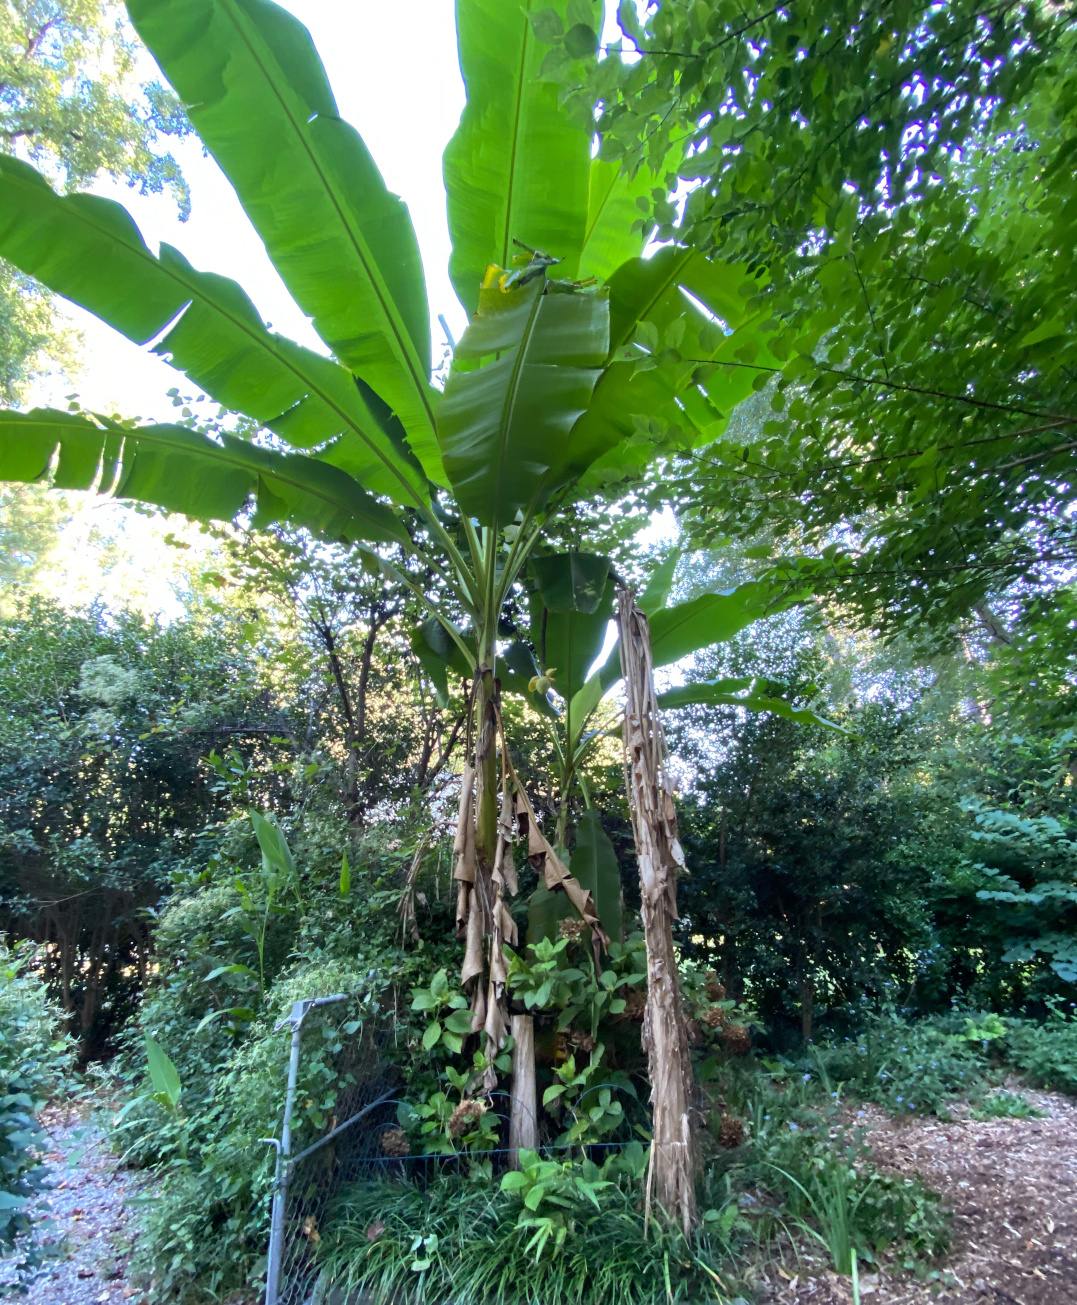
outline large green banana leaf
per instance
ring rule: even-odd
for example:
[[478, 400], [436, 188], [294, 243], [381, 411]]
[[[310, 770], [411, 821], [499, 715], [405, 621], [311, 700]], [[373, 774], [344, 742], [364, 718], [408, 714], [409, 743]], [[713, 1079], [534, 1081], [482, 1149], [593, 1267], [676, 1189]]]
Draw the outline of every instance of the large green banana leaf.
[[[410, 641], [411, 649], [434, 685], [438, 701], [443, 707], [449, 703], [448, 674], [450, 670], [460, 678], [466, 678], [473, 674], [473, 665], [469, 663], [461, 648], [440, 620], [431, 616], [412, 632]], [[467, 633], [460, 630], [461, 639], [467, 639]]]
[[388, 190], [360, 135], [340, 118], [325, 72], [307, 29], [287, 11], [267, 0], [129, 0], [128, 9], [137, 31], [180, 96], [201, 139], [226, 174], [287, 287], [336, 357], [372, 388], [399, 419], [428, 477], [443, 484], [434, 431], [436, 392], [430, 385], [429, 313], [418, 245], [405, 204]]
[[605, 290], [577, 290], [539, 274], [524, 284], [502, 289], [496, 279], [482, 291], [478, 310], [456, 351], [456, 358], [465, 364], [496, 355], [494, 360], [472, 371], [455, 371], [447, 385], [439, 413], [438, 428], [445, 468], [462, 510], [485, 525], [509, 524], [518, 510], [536, 508], [555, 490], [576, 476], [581, 454], [572, 430], [589, 403], [608, 349], [609, 307]]
[[228, 278], [198, 271], [173, 247], [164, 244], [155, 258], [125, 208], [114, 202], [91, 194], [57, 195], [35, 169], [20, 160], [0, 155], [0, 255], [140, 345], [159, 337], [153, 348], [220, 404], [251, 416], [299, 449], [335, 442], [332, 459], [362, 485], [408, 505], [423, 501], [425, 478], [406, 447], [387, 436], [348, 372], [337, 363], [268, 330], [242, 288]]
[[604, 598], [611, 569], [610, 559], [606, 556], [576, 552], [533, 556], [530, 560], [529, 568], [537, 586], [538, 595], [544, 607], [554, 613], [574, 612], [591, 614], [597, 611]]
[[634, 178], [621, 170], [620, 163], [595, 158], [590, 162], [587, 221], [584, 241], [579, 260], [578, 275], [583, 278], [592, 276], [604, 283], [622, 264], [641, 255], [645, 237], [641, 230], [632, 231], [633, 225], [640, 220], [641, 212], [636, 202], [637, 197], [648, 196], [655, 180], [647, 169], [641, 169]]
[[850, 732], [834, 722], [809, 709], [799, 709], [782, 699], [759, 693], [753, 680], [741, 678], [723, 678], [715, 680], [690, 683], [668, 691], [658, 696], [658, 706], [665, 711], [692, 705], [723, 705], [736, 706], [751, 712], [767, 712], [803, 724], [814, 724], [846, 735]]
[[226, 435], [220, 444], [183, 426], [159, 425], [129, 429], [104, 420], [100, 425], [77, 413], [37, 409], [30, 412], [0, 411], [0, 480], [30, 482], [41, 480], [54, 467], [53, 482], [57, 488], [110, 492], [118, 497], [146, 502], [201, 520], [231, 520], [254, 498], [256, 525], [284, 521], [309, 529], [325, 538], [349, 543], [408, 542], [405, 530], [393, 514], [341, 470], [303, 455], [284, 455]]
[[[803, 594], [791, 594], [774, 584], [763, 581], [749, 581], [727, 591], [711, 592], [673, 606], [654, 607], [648, 614], [654, 667], [662, 667], [719, 642], [727, 641], [756, 620], [773, 615], [803, 600]], [[573, 715], [594, 709], [603, 694], [621, 678], [620, 648], [617, 644], [602, 667], [578, 692], [578, 702], [573, 704]], [[668, 577], [656, 575], [655, 599], [660, 588], [668, 595]]]
[[688, 655], [719, 642], [728, 641], [754, 621], [780, 612], [799, 600], [764, 581], [749, 581], [729, 590], [703, 594], [692, 600], [662, 608], [649, 617], [653, 663], [655, 667], [670, 665]]
[[[685, 451], [720, 437], [733, 407], [751, 392], [762, 367], [780, 365], [765, 349], [776, 329], [768, 314], [752, 309], [748, 301], [750, 286], [743, 267], [710, 260], [700, 252], [669, 246], [648, 259], [636, 258], [620, 266], [609, 280], [611, 300], [611, 360], [598, 384], [588, 411], [578, 424], [573, 438], [592, 458], [582, 485], [589, 489], [639, 473], [655, 457], [655, 444], [637, 439], [639, 418], [653, 420], [668, 445]], [[646, 348], [638, 344], [642, 335], [649, 342]]]
[[[457, 130], [444, 153], [444, 173], [452, 251], [449, 270], [457, 295], [470, 313], [475, 311], [487, 265], [508, 266], [514, 253], [513, 239], [562, 259], [560, 274], [575, 277], [586, 238], [589, 203], [591, 132], [558, 104], [558, 88], [538, 77], [547, 48], [536, 40], [528, 14], [551, 7], [546, 0], [457, 0], [456, 9], [460, 64], [467, 91], [467, 102]], [[554, 0], [553, 7], [563, 19], [566, 0]]]
[[[554, 683], [558, 693], [570, 703], [584, 683], [590, 670], [602, 649], [613, 612], [614, 585], [609, 558], [593, 554], [563, 553], [532, 559], [531, 569], [538, 586], [529, 596], [530, 636], [543, 670], [556, 669]], [[570, 735], [578, 722], [570, 722]]]
[[[556, 670], [554, 685], [558, 692], [570, 703], [585, 683], [588, 673], [601, 652], [613, 611], [614, 584], [611, 578], [595, 611], [591, 613], [572, 611], [552, 612], [543, 605], [537, 594], [532, 596], [531, 621], [531, 638], [543, 668]], [[571, 727], [578, 727], [581, 722], [571, 722]]]

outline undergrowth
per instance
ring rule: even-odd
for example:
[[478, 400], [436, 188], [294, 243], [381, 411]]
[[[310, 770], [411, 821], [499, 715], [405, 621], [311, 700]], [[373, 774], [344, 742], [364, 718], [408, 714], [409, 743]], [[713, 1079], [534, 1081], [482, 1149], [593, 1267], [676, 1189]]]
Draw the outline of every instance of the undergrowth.
[[[322, 1289], [362, 1287], [373, 1305], [480, 1305], [576, 1305], [597, 1300], [615, 1305], [648, 1305], [656, 1301], [729, 1300], [746, 1281], [750, 1264], [785, 1257], [792, 1271], [803, 1270], [805, 1253], [818, 1265], [849, 1273], [853, 1250], [863, 1264], [894, 1256], [908, 1266], [924, 1265], [947, 1248], [950, 1226], [939, 1199], [918, 1181], [879, 1174], [838, 1093], [816, 1075], [793, 1072], [781, 1062], [734, 1059], [708, 1063], [709, 1130], [701, 1188], [701, 1231], [690, 1241], [661, 1221], [644, 1234], [645, 1148], [634, 1143], [600, 1168], [582, 1156], [560, 1162], [525, 1153], [521, 1172], [495, 1179], [479, 1165], [471, 1178], [444, 1176], [429, 1184], [369, 1180], [341, 1193], [327, 1219], [322, 1244]], [[735, 1147], [719, 1145], [723, 1120], [738, 1119], [746, 1139]]]
[[[629, 1173], [578, 1161], [571, 1170], [555, 1163], [563, 1182], [528, 1205], [516, 1192], [487, 1181], [440, 1178], [424, 1189], [412, 1184], [379, 1182], [353, 1186], [338, 1200], [332, 1234], [325, 1239], [323, 1286], [363, 1286], [371, 1302], [416, 1305], [452, 1300], [453, 1305], [583, 1305], [601, 1300], [605, 1305], [647, 1305], [655, 1301], [687, 1302], [715, 1299], [723, 1283], [720, 1266], [728, 1254], [714, 1224], [691, 1243], [666, 1222], [653, 1219], [646, 1239], [638, 1170]], [[556, 1246], [552, 1237], [536, 1248], [540, 1221], [555, 1218], [564, 1234]], [[577, 1176], [585, 1183], [604, 1184], [591, 1198], [578, 1189], [568, 1191]]]

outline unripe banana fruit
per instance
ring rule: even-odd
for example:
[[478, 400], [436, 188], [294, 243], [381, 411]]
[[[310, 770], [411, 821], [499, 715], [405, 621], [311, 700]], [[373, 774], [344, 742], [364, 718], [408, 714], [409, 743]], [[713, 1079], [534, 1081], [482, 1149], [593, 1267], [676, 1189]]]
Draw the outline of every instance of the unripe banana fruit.
[[544, 674], [533, 676], [529, 682], [529, 691], [538, 693], [544, 697], [554, 685], [554, 679], [557, 668], [549, 668]]

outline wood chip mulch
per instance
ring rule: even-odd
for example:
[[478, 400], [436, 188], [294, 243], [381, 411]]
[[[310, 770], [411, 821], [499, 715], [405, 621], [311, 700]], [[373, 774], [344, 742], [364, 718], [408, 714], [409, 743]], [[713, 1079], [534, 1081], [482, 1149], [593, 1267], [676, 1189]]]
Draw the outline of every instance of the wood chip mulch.
[[[1077, 1305], [1077, 1103], [1061, 1095], [1024, 1089], [1025, 1098], [1044, 1113], [1044, 1118], [975, 1120], [966, 1116], [947, 1121], [932, 1117], [895, 1120], [880, 1109], [866, 1108], [860, 1122], [868, 1127], [867, 1139], [882, 1170], [907, 1176], [918, 1175], [928, 1187], [941, 1194], [954, 1219], [951, 1251], [933, 1266], [934, 1275], [924, 1282], [892, 1263], [860, 1277], [862, 1305]], [[758, 1284], [764, 1300], [810, 1302], [814, 1305], [848, 1305], [852, 1298], [849, 1280], [824, 1271], [821, 1264], [803, 1265], [798, 1272], [770, 1269]]]

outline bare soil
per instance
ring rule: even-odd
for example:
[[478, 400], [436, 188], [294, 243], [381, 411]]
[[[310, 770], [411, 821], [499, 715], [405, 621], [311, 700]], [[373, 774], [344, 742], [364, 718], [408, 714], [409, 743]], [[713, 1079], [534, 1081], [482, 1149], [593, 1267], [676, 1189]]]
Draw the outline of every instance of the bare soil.
[[[1060, 1095], [1024, 1089], [1025, 1098], [1044, 1113], [1044, 1118], [977, 1120], [966, 1117], [945, 1121], [934, 1118], [893, 1119], [880, 1109], [868, 1108], [862, 1120], [869, 1128], [866, 1139], [882, 1169], [899, 1175], [918, 1175], [928, 1187], [941, 1194], [954, 1219], [951, 1251], [920, 1279], [894, 1262], [860, 1276], [860, 1295], [867, 1305], [1077, 1305], [1077, 1103]], [[775, 1301], [812, 1301], [814, 1305], [848, 1305], [852, 1298], [849, 1281], [805, 1262], [796, 1271], [770, 1270], [759, 1284], [763, 1297]]]

